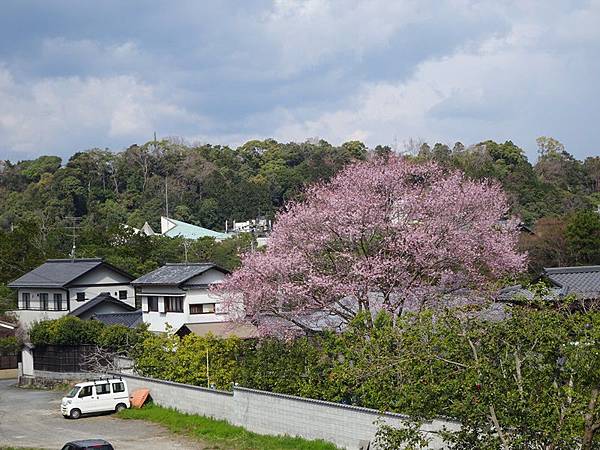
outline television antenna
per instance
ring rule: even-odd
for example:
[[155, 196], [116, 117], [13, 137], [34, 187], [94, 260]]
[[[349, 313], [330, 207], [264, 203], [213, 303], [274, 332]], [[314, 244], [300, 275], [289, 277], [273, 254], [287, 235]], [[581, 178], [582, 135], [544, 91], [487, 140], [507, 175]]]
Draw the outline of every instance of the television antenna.
[[81, 229], [80, 223], [82, 218], [80, 217], [68, 216], [64, 218], [71, 222], [71, 225], [64, 228], [70, 232], [66, 235], [72, 238], [72, 248], [70, 253], [70, 257], [73, 261], [75, 259], [76, 245], [76, 238], [78, 237], [77, 230]]

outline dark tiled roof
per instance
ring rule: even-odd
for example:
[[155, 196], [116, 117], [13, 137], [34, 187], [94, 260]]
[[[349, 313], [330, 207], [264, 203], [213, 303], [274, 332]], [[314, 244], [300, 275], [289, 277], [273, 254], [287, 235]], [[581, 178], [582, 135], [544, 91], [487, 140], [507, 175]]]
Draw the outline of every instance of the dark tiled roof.
[[117, 313], [113, 313], [95, 314], [92, 318], [93, 320], [97, 320], [107, 325], [123, 325], [130, 328], [133, 328], [143, 323], [141, 309], [136, 311]]
[[100, 258], [88, 258], [84, 259], [50, 259], [41, 265], [8, 284], [8, 286], [13, 288], [26, 287], [60, 288], [68, 285], [83, 275], [100, 266], [105, 266], [117, 272], [130, 279], [134, 278], [125, 272], [105, 262]]
[[96, 258], [91, 259], [51, 259], [15, 280], [7, 285], [10, 287], [63, 287], [70, 282], [102, 264], [102, 259]]
[[557, 267], [544, 269], [544, 275], [554, 284], [561, 289], [561, 295], [575, 294], [580, 297], [586, 299], [593, 299], [600, 298], [600, 266], [580, 266], [576, 267]]
[[117, 299], [113, 297], [108, 293], [102, 293], [97, 296], [82, 305], [69, 313], [69, 315], [78, 317], [94, 308], [102, 303], [109, 303], [119, 307], [127, 311], [133, 311], [136, 309], [134, 307]]
[[131, 285], [179, 285], [194, 277], [203, 273], [210, 269], [215, 269], [227, 274], [227, 271], [211, 263], [169, 263], [161, 267], [132, 281]]

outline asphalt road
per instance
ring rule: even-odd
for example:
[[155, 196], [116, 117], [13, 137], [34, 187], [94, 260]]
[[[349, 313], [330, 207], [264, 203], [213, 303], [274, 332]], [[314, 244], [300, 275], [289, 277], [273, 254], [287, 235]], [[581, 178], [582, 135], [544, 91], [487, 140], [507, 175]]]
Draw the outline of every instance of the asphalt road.
[[63, 394], [52, 391], [45, 391], [19, 388], [15, 386], [15, 380], [0, 380], [0, 446], [33, 447], [60, 449], [63, 444], [71, 440], [91, 438], [102, 438], [112, 443], [116, 450], [141, 450], [168, 449], [181, 450], [205, 449], [202, 445], [174, 435], [161, 426], [143, 421], [118, 419], [109, 415], [85, 417], [77, 420], [64, 419], [60, 412], [60, 402]]

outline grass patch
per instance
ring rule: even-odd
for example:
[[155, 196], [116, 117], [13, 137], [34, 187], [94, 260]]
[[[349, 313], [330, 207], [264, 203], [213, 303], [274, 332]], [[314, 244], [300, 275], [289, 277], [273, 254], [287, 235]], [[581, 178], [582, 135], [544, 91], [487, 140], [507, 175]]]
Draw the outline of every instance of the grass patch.
[[309, 441], [301, 438], [282, 436], [261, 435], [248, 431], [241, 427], [232, 425], [223, 420], [217, 420], [197, 415], [187, 414], [150, 404], [140, 409], [128, 409], [119, 413], [118, 417], [125, 419], [139, 419], [154, 422], [166, 426], [170, 431], [200, 440], [205, 443], [212, 445], [216, 445], [215, 449], [258, 450], [282, 450], [287, 449], [310, 450], [333, 450], [338, 449], [333, 444], [322, 441]]

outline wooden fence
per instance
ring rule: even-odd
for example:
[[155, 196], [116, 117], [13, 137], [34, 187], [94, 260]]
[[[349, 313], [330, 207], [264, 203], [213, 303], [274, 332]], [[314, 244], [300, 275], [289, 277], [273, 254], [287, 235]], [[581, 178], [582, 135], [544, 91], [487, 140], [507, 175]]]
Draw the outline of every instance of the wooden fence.
[[92, 345], [80, 345], [76, 346], [58, 345], [50, 345], [46, 346], [36, 346], [33, 351], [34, 355], [34, 370], [57, 372], [87, 372], [89, 368], [87, 361], [91, 354], [95, 351], [96, 347]]
[[11, 354], [7, 355], [0, 355], [0, 370], [7, 369], [16, 369], [18, 366], [19, 358], [17, 354]]

